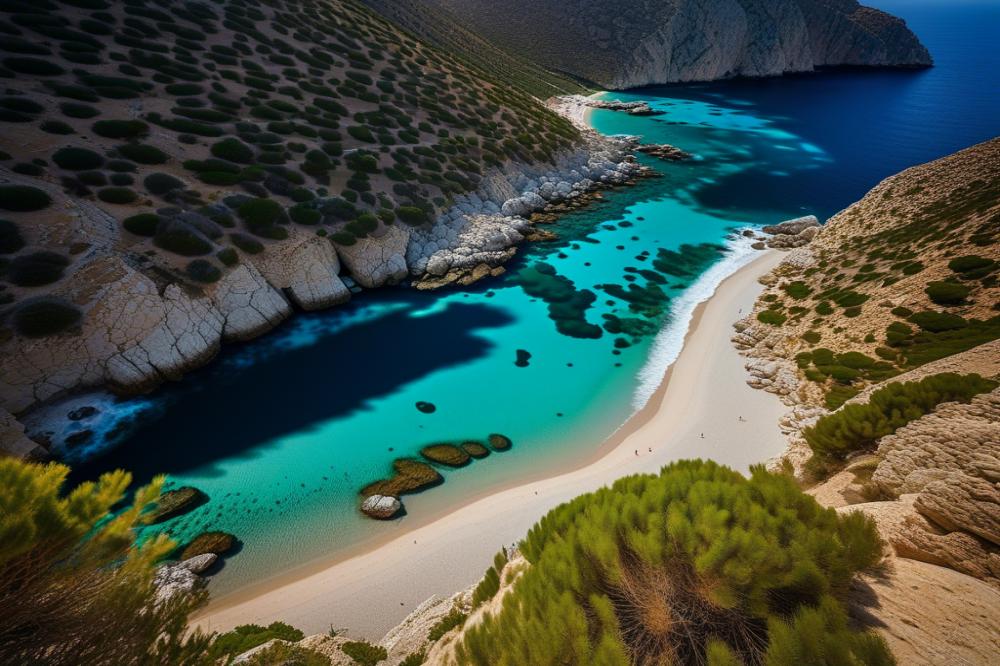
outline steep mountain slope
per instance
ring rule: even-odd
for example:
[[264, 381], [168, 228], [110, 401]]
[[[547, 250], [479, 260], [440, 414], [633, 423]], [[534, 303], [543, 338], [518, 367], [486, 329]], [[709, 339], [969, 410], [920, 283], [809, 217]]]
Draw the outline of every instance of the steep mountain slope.
[[419, 0], [425, 4], [446, 9], [505, 50], [530, 59], [550, 69], [594, 82], [605, 88], [621, 89], [659, 83], [718, 79], [735, 76], [766, 76], [805, 71], [827, 66], [925, 66], [931, 63], [930, 55], [900, 19], [850, 0], [621, 0], [606, 3], [590, 0], [511, 0], [500, 4], [486, 0]]
[[559, 74], [547, 70], [535, 63], [507, 52], [469, 28], [442, 6], [435, 6], [420, 0], [361, 0], [367, 5], [391, 21], [416, 35], [424, 42], [438, 47], [475, 66], [507, 84], [524, 89], [540, 99], [545, 99], [558, 94], [584, 92], [585, 88], [577, 82]]
[[421, 275], [429, 263], [446, 271], [457, 261], [491, 270], [510, 257], [529, 223], [520, 215], [546, 204], [549, 197], [517, 198], [550, 176], [566, 183], [560, 198], [599, 182], [618, 180], [629, 170], [624, 143], [584, 135], [523, 90], [488, 80], [487, 74], [416, 40], [357, 2], [232, 0], [211, 3], [194, 1], [14, 0], [0, 4], [0, 75], [5, 81], [0, 108], [0, 410], [16, 413], [68, 391], [102, 384], [139, 392], [204, 362], [216, 352], [221, 340], [243, 340], [270, 329], [297, 308], [314, 309], [343, 303], [357, 286], [371, 288]]

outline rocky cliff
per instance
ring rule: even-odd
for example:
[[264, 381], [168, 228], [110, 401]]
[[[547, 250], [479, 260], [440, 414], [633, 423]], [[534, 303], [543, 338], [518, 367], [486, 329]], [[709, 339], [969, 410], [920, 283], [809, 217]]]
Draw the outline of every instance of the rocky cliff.
[[767, 286], [752, 314], [736, 324], [735, 344], [746, 352], [751, 385], [776, 393], [792, 409], [781, 423], [791, 440], [788, 452], [771, 466], [796, 473], [821, 503], [843, 512], [860, 511], [872, 517], [894, 554], [887, 575], [867, 580], [863, 594], [877, 596], [878, 604], [858, 612], [875, 616], [900, 663], [938, 663], [960, 658], [964, 663], [987, 664], [994, 660], [995, 627], [1000, 620], [1000, 428], [1000, 388], [991, 389], [962, 402], [942, 401], [927, 412], [895, 412], [898, 426], [841, 460], [816, 465], [808, 430], [821, 421], [867, 405], [888, 386], [955, 374], [1000, 379], [1000, 225], [1000, 138], [914, 168], [883, 181], [861, 200], [834, 217], [806, 243], [800, 243], [765, 280]]
[[443, 8], [504, 49], [530, 59], [554, 71], [569, 74], [606, 88], [621, 89], [668, 82], [701, 81], [740, 76], [756, 77], [808, 71], [830, 66], [910, 67], [931, 65], [931, 56], [903, 21], [884, 12], [859, 5], [855, 0], [618, 0], [610, 2], [591, 0], [511, 0], [500, 4], [486, 0], [419, 0], [426, 5]]

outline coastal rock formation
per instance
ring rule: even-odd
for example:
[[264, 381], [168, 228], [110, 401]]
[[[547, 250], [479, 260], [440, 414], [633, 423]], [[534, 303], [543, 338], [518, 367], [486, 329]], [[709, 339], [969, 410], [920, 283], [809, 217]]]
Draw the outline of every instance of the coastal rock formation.
[[337, 253], [329, 241], [316, 235], [302, 233], [292, 242], [282, 244], [254, 259], [254, 263], [270, 285], [286, 292], [294, 303], [305, 310], [317, 310], [344, 303], [350, 299], [350, 292], [339, 276], [340, 264]]
[[769, 236], [766, 241], [767, 246], [776, 249], [790, 249], [805, 246], [815, 237], [819, 230], [820, 224], [816, 216], [810, 215], [786, 221], [776, 225], [764, 226], [761, 231]]
[[183, 550], [180, 557], [183, 562], [204, 554], [223, 555], [232, 550], [238, 543], [236, 537], [229, 533], [218, 531], [202, 532], [192, 540]]
[[364, 288], [374, 288], [389, 284], [395, 284], [407, 277], [408, 271], [405, 257], [410, 237], [410, 231], [396, 226], [386, 227], [382, 236], [361, 238], [349, 246], [338, 245], [337, 251], [354, 280]]
[[207, 501], [207, 495], [196, 488], [188, 486], [162, 492], [154, 508], [146, 514], [147, 519], [150, 524], [161, 522], [190, 511], [197, 506]]
[[[589, 1], [569, 3], [558, 0], [515, 0], [500, 4], [483, 0], [422, 0], [426, 6], [442, 8], [506, 51], [519, 54], [554, 71], [565, 72], [605, 88], [622, 89], [669, 82], [712, 80], [737, 76], [761, 77], [833, 66], [930, 66], [931, 56], [902, 20], [850, 0], [672, 0], [661, 2], [646, 0]], [[510, 16], [531, 16], [531, 21], [511, 21]]]
[[198, 575], [209, 569], [216, 562], [218, 555], [207, 553], [183, 560], [177, 563], [165, 564], [158, 568], [154, 577], [154, 584], [156, 588], [156, 598], [161, 601], [167, 600], [178, 594], [191, 592], [203, 585], [205, 581]]

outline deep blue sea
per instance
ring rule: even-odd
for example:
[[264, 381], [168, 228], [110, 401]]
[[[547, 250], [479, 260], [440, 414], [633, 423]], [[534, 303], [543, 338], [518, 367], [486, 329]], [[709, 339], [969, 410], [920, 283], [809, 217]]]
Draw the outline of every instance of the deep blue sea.
[[[358, 516], [356, 492], [364, 484], [387, 474], [393, 457], [413, 455], [425, 444], [507, 434], [515, 443], [511, 450], [445, 473], [443, 486], [405, 500], [409, 516], [438, 511], [473, 494], [564, 465], [568, 459], [589, 455], [641, 404], [676, 353], [694, 307], [722, 277], [752, 257], [752, 251], [731, 238], [733, 231], [813, 212], [824, 219], [853, 202], [884, 177], [1000, 134], [1000, 2], [877, 2], [904, 17], [930, 49], [938, 65], [926, 71], [831, 72], [778, 79], [649, 88], [608, 96], [651, 101], [665, 115], [639, 118], [606, 111], [593, 112], [591, 122], [600, 132], [640, 134], [646, 142], [669, 142], [696, 154], [693, 161], [671, 164], [650, 160], [664, 177], [609, 194], [605, 203], [564, 217], [554, 228], [561, 240], [526, 246], [505, 275], [467, 290], [427, 294], [401, 288], [362, 293], [344, 308], [296, 317], [259, 341], [227, 347], [213, 364], [149, 396], [122, 402], [94, 394], [53, 409], [63, 414], [76, 404], [98, 405], [100, 414], [67, 424], [57, 438], [85, 428], [97, 432], [96, 442], [67, 450], [80, 479], [122, 466], [142, 482], [163, 471], [172, 485], [193, 484], [210, 494], [209, 503], [164, 525], [180, 542], [207, 528], [234, 532], [245, 545], [212, 580], [216, 595], [405, 527], [406, 520], [378, 524]], [[116, 448], [101, 446], [108, 432], [126, 435]], [[418, 400], [437, 406], [431, 415], [415, 409]], [[527, 363], [517, 364], [518, 349], [531, 353]]]

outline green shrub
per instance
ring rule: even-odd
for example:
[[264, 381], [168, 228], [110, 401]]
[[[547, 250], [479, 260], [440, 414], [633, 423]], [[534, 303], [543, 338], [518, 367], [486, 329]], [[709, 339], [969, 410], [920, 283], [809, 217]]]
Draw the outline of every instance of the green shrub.
[[51, 198], [42, 190], [31, 186], [13, 185], [1, 185], [0, 190], [0, 209], [19, 212], [27, 212], [39, 210], [45, 208], [51, 204]]
[[933, 332], [939, 332], [959, 329], [967, 326], [967, 321], [960, 316], [948, 313], [942, 313], [931, 311], [922, 311], [914, 314], [908, 317], [908, 321], [917, 325], [922, 329]]
[[467, 618], [467, 614], [454, 607], [450, 612], [435, 623], [430, 629], [428, 633], [428, 641], [435, 642], [454, 628], [462, 626]]
[[815, 311], [819, 314], [824, 316], [832, 314], [834, 310], [832, 306], [829, 302], [824, 300], [817, 304]]
[[495, 555], [493, 564], [485, 573], [483, 578], [474, 590], [472, 600], [473, 606], [477, 607], [483, 603], [493, 598], [499, 590], [500, 586], [500, 575], [508, 560], [506, 550], [502, 550]]
[[[663, 468], [659, 475], [634, 475], [557, 507], [536, 524], [521, 545], [530, 566], [505, 597], [500, 612], [467, 629], [457, 651], [458, 662], [476, 665], [513, 664], [622, 664], [712, 663], [706, 655], [728, 654], [730, 663], [772, 663], [772, 651], [788, 651], [790, 643], [776, 623], [815, 608], [833, 608], [846, 618], [843, 597], [855, 573], [879, 562], [883, 549], [873, 521], [859, 513], [839, 515], [802, 492], [792, 478], [753, 467], [749, 478], [712, 462], [680, 461]], [[888, 652], [867, 634], [829, 622], [835, 627], [817, 626], [820, 632], [835, 628], [845, 663], [892, 663]]]
[[195, 259], [188, 264], [185, 271], [190, 278], [198, 282], [207, 283], [212, 283], [218, 281], [221, 277], [221, 270], [207, 259]]
[[802, 339], [811, 344], [815, 344], [819, 342], [821, 338], [821, 333], [814, 331], [808, 331], [802, 334]]
[[183, 225], [175, 224], [161, 225], [153, 239], [156, 246], [182, 256], [197, 256], [209, 254], [212, 250], [212, 245], [204, 238]]
[[77, 307], [65, 300], [54, 298], [44, 298], [23, 303], [14, 312], [12, 319], [13, 327], [20, 335], [31, 338], [39, 338], [57, 334], [67, 330], [76, 325], [83, 315]]
[[266, 627], [254, 624], [241, 625], [228, 632], [222, 633], [217, 636], [209, 649], [209, 656], [216, 660], [225, 657], [234, 657], [274, 639], [296, 642], [304, 637], [303, 632], [282, 622], [274, 622]]
[[347, 128], [347, 133], [357, 140], [368, 143], [375, 143], [375, 138], [366, 126], [352, 126]]
[[296, 644], [276, 643], [256, 653], [242, 663], [246, 666], [329, 666], [331, 660], [319, 651], [302, 647]]
[[415, 206], [401, 206], [396, 211], [398, 218], [405, 223], [411, 226], [419, 226], [429, 221], [429, 219], [425, 211]]
[[25, 242], [16, 223], [5, 219], [0, 219], [0, 254], [11, 254], [16, 252], [24, 247]]
[[289, 213], [292, 220], [298, 224], [309, 225], [315, 225], [321, 220], [322, 214], [317, 210], [299, 203], [289, 209]]
[[68, 170], [78, 171], [95, 169], [99, 168], [105, 163], [105, 159], [99, 154], [91, 150], [77, 147], [65, 147], [56, 151], [52, 156], [53, 161], [61, 168]]
[[230, 247], [226, 247], [216, 253], [216, 257], [225, 265], [231, 267], [237, 265], [239, 262], [239, 257], [235, 249]]
[[155, 236], [160, 217], [153, 213], [143, 213], [128, 217], [123, 220], [123, 225], [126, 230], [132, 233], [140, 236], [149, 237]]
[[97, 195], [100, 200], [109, 203], [122, 205], [131, 203], [137, 200], [138, 196], [132, 189], [125, 187], [107, 187], [98, 191]]
[[962, 375], [951, 373], [942, 373], [911, 382], [894, 382], [874, 392], [866, 404], [850, 404], [835, 412], [819, 419], [815, 425], [804, 430], [803, 434], [812, 451], [822, 458], [841, 459], [853, 452], [873, 448], [879, 439], [894, 432], [899, 428], [931, 411], [940, 403], [954, 401], [967, 402], [976, 395], [996, 388], [997, 382], [984, 379], [976, 374]]
[[3, 65], [9, 69], [19, 73], [27, 74], [35, 76], [57, 76], [64, 73], [64, 69], [60, 66], [50, 61], [31, 57], [8, 57], [3, 60]]
[[146, 144], [134, 143], [136, 144], [125, 144], [117, 148], [117, 152], [123, 157], [138, 163], [148, 165], [153, 165], [162, 164], [168, 161], [169, 155], [154, 146]]
[[932, 302], [941, 305], [959, 305], [964, 303], [972, 288], [962, 284], [944, 281], [936, 281], [928, 283], [925, 292]]
[[426, 651], [418, 651], [420, 652], [411, 653], [399, 663], [399, 666], [422, 666], [426, 660]]
[[254, 153], [253, 149], [241, 141], [231, 137], [215, 143], [211, 147], [211, 154], [216, 157], [222, 159], [243, 164], [251, 164], [254, 160]]
[[258, 254], [264, 251], [264, 247], [262, 243], [256, 239], [239, 233], [234, 233], [229, 235], [234, 245], [242, 251], [248, 254]]
[[780, 326], [784, 324], [787, 319], [786, 315], [775, 310], [769, 309], [761, 311], [757, 314], [757, 318], [760, 322], [775, 326]]
[[157, 195], [162, 195], [168, 192], [184, 188], [184, 182], [171, 175], [164, 173], [157, 172], [146, 176], [143, 182], [147, 190], [151, 193]]
[[794, 281], [783, 286], [783, 289], [788, 295], [797, 300], [801, 300], [807, 297], [812, 293], [812, 289], [802, 281]]
[[40, 128], [44, 132], [57, 135], [67, 135], [74, 134], [75, 130], [69, 124], [56, 120], [48, 120], [41, 123]]
[[354, 641], [344, 643], [340, 649], [355, 662], [363, 666], [374, 666], [380, 661], [385, 660], [388, 656], [386, 649], [380, 646], [376, 646], [364, 641]]
[[61, 254], [49, 251], [39, 251], [24, 255], [20, 255], [11, 260], [6, 271], [6, 279], [17, 286], [32, 287], [50, 284], [62, 278], [64, 269], [70, 264], [69, 260]]
[[272, 237], [274, 227], [281, 219], [284, 210], [279, 203], [271, 199], [265, 198], [257, 198], [242, 204], [238, 210], [238, 214], [252, 233], [266, 237]]
[[991, 259], [974, 255], [965, 255], [951, 260], [948, 265], [949, 269], [966, 277], [973, 275], [980, 276], [996, 267], [996, 262]]
[[130, 139], [140, 137], [148, 133], [148, 125], [144, 122], [136, 120], [99, 120], [94, 123], [92, 127], [95, 134], [102, 137], [114, 139]]

